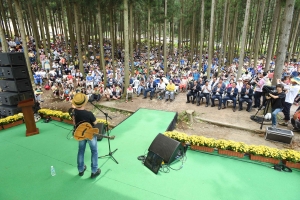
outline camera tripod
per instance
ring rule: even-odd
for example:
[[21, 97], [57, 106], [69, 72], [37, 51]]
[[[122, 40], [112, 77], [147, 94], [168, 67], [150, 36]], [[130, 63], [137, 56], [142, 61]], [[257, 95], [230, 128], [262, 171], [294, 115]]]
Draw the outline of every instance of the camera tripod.
[[271, 100], [270, 102], [271, 99], [265, 99], [262, 104], [258, 109], [258, 110], [254, 116], [253, 117], [254, 120], [260, 110], [264, 107], [263, 116], [260, 128], [261, 130], [263, 125], [264, 125], [265, 115], [267, 114], [270, 104]]

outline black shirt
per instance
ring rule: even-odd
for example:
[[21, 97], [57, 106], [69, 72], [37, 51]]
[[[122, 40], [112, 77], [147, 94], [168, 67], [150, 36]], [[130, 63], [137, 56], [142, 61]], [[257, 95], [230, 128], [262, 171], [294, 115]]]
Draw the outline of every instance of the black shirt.
[[83, 122], [86, 122], [90, 123], [94, 128], [94, 123], [96, 120], [96, 119], [93, 113], [89, 111], [85, 110], [80, 110], [74, 109], [75, 119], [76, 127]]
[[275, 94], [273, 95], [280, 97], [276, 99], [272, 98], [271, 101], [272, 110], [274, 110], [278, 108], [281, 108], [281, 110], [284, 106], [286, 94], [283, 92], [279, 94]]

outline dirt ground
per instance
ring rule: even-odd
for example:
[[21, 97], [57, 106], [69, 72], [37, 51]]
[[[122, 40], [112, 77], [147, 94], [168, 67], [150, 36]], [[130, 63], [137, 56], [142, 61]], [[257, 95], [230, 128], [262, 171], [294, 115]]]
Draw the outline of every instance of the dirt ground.
[[[300, 151], [300, 132], [294, 132], [294, 137], [291, 145], [287, 145], [275, 142], [265, 140], [265, 132], [267, 125], [264, 126], [262, 130], [259, 129], [261, 125], [249, 119], [251, 115], [255, 115], [257, 110], [253, 110], [249, 113], [244, 110], [233, 112], [230, 104], [228, 108], [219, 110], [215, 107], [206, 107], [202, 103], [199, 107], [194, 104], [186, 104], [186, 93], [179, 93], [173, 102], [162, 100], [158, 100], [154, 98], [151, 101], [150, 98], [144, 99], [142, 95], [139, 97], [134, 96], [133, 102], [124, 103], [126, 102], [122, 99], [117, 101], [106, 101], [102, 100], [96, 104], [101, 105], [101, 110], [109, 115], [112, 119], [108, 120], [114, 127], [131, 115], [131, 113], [129, 112], [119, 110], [135, 111], [140, 108], [145, 108], [178, 112], [179, 116], [183, 114], [187, 110], [195, 110], [194, 122], [193, 124], [189, 124], [179, 122], [176, 128], [177, 131], [184, 132], [191, 135], [201, 135], [218, 139], [227, 139], [235, 141], [245, 142], [247, 144], [264, 145], [281, 149], [286, 148], [294, 149]], [[61, 100], [58, 98], [53, 98], [51, 91], [44, 91], [43, 98], [44, 102], [41, 103], [41, 107], [44, 108], [66, 111], [71, 107], [71, 103], [66, 101]], [[87, 109], [92, 111], [97, 118], [105, 119], [105, 115], [101, 111], [97, 110], [94, 106], [89, 103], [87, 105]], [[292, 130], [292, 124], [287, 127], [277, 127], [280, 128]], [[294, 113], [297, 107], [293, 104], [291, 113]], [[220, 124], [226, 124], [226, 127], [214, 124], [214, 122], [218, 122]], [[241, 127], [244, 130], [228, 127], [229, 126]], [[212, 123], [205, 122], [201, 118], [209, 121]]]

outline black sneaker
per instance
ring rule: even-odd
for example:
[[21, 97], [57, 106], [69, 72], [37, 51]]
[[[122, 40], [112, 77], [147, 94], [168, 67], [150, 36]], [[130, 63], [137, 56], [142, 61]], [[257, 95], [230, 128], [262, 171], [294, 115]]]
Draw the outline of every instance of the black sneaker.
[[91, 178], [95, 178], [100, 175], [101, 171], [99, 168], [98, 169], [95, 173], [91, 173]]
[[84, 168], [82, 172], [79, 172], [79, 176], [83, 176], [86, 169], [86, 165], [84, 165]]

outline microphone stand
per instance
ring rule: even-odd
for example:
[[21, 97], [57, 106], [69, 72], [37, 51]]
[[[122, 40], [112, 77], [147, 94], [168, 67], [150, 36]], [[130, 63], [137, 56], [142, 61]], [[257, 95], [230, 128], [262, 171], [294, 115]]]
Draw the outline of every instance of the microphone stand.
[[[110, 141], [109, 137], [108, 139], [109, 153], [103, 156], [98, 157], [98, 158], [102, 158], [109, 157], [113, 160], [118, 164], [119, 164], [115, 158], [114, 159], [113, 155], [118, 149], [113, 150], [115, 151], [111, 151]], [[106, 113], [99, 108], [93, 103], [90, 101], [89, 101], [96, 109], [100, 111], [105, 115], [106, 127], [106, 131], [108, 136], [109, 136], [108, 123], [107, 118], [113, 119], [109, 116], [108, 117], [108, 113]]]

